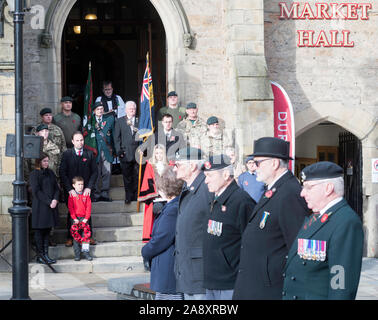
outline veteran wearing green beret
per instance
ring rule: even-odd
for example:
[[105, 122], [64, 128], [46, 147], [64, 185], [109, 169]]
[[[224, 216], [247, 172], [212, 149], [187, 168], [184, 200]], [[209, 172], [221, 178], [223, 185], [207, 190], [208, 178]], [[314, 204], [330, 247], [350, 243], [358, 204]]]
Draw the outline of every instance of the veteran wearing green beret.
[[314, 213], [306, 219], [295, 240], [289, 252], [283, 275], [284, 279], [284, 285], [282, 294], [284, 300], [302, 299], [307, 300], [355, 300], [359, 282], [361, 269], [363, 248], [363, 231], [360, 219], [343, 197], [344, 189], [343, 168], [331, 162], [323, 161], [311, 165], [303, 169], [301, 175], [303, 186], [300, 196], [304, 198], [308, 206]]

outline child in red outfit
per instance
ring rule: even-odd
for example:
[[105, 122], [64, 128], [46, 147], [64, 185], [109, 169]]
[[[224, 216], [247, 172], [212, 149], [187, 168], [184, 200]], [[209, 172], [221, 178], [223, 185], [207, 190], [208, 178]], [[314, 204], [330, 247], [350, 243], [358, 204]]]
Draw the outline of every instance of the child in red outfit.
[[[83, 195], [84, 183], [84, 179], [81, 177], [74, 177], [72, 181], [72, 185], [75, 190], [76, 195], [70, 195], [68, 201], [68, 209], [70, 213], [71, 219], [73, 220], [73, 224], [77, 224], [81, 222], [87, 223], [91, 215], [91, 198], [87, 195]], [[85, 257], [89, 261], [93, 260], [89, 253], [89, 238], [87, 242], [82, 242], [82, 248], [80, 248], [80, 243], [74, 240], [73, 246], [75, 255], [74, 261], [80, 261], [80, 255], [82, 251]]]

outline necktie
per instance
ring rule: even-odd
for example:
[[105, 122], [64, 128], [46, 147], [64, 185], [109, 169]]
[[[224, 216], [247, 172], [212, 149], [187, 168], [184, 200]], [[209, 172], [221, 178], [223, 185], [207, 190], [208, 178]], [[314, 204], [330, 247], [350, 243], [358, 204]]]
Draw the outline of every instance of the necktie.
[[81, 150], [78, 150], [78, 155], [80, 158], [81, 154]]

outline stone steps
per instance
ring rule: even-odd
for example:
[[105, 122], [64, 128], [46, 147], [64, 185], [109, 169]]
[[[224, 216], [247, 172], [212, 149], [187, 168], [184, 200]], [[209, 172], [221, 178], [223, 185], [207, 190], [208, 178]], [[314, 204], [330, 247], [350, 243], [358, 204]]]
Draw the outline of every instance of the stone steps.
[[[140, 213], [134, 212], [130, 213], [126, 212], [120, 212], [118, 213], [94, 213], [91, 215], [92, 219], [92, 223], [94, 227], [98, 226], [105, 227], [118, 227], [139, 226], [143, 226], [143, 213], [139, 212]], [[59, 217], [59, 229], [65, 229], [67, 224], [67, 214], [61, 214]]]
[[[120, 241], [118, 242], [107, 242], [99, 243], [94, 246], [90, 246], [90, 252], [93, 258], [111, 257], [141, 256], [141, 249], [144, 244], [142, 241]], [[74, 259], [74, 252], [73, 247], [67, 247], [63, 244], [60, 244], [55, 247], [49, 247], [49, 256], [53, 259], [59, 259], [57, 260], [66, 259]]]
[[[144, 272], [144, 269], [142, 257], [132, 256], [126, 257], [110, 257], [94, 258], [91, 262], [81, 258], [81, 261], [75, 261], [72, 259], [66, 259], [58, 260], [57, 263], [50, 265], [59, 273], [123, 273]], [[46, 272], [50, 273], [53, 271], [46, 265], [33, 262], [29, 262], [29, 272], [36, 273], [37, 271], [42, 272], [40, 268], [41, 268]]]
[[[105, 202], [103, 201], [92, 203], [92, 213], [110, 213], [108, 212], [117, 213], [128, 213], [137, 212], [137, 203], [138, 202], [134, 201], [128, 204], [124, 204], [124, 200], [114, 200], [116, 201], [109, 202]], [[58, 209], [60, 214], [66, 214], [68, 213], [68, 209], [66, 205], [64, 203], [60, 203]], [[143, 212], [144, 208], [144, 204], [140, 202], [140, 211]]]
[[[135, 241], [142, 241], [142, 226], [134, 226], [130, 227], [93, 227], [93, 235], [97, 242], [102, 242]], [[56, 243], [61, 244], [66, 241], [67, 231], [66, 229], [55, 229], [52, 238]]]

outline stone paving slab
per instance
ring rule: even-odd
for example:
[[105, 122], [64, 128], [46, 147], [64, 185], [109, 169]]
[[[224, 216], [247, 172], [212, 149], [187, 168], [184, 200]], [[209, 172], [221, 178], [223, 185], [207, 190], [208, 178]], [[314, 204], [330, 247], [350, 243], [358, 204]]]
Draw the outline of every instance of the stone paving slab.
[[[30, 274], [29, 285], [29, 295], [31, 299], [36, 300], [117, 300], [118, 293], [132, 290], [132, 286], [138, 283], [148, 282], [149, 277], [149, 273], [138, 271], [130, 271], [130, 272], [86, 273], [41, 273], [35, 272]], [[357, 300], [378, 300], [378, 259], [368, 258], [364, 258], [359, 287], [357, 295]], [[0, 273], [0, 300], [10, 300], [12, 293], [12, 274], [8, 272], [4, 273]]]

